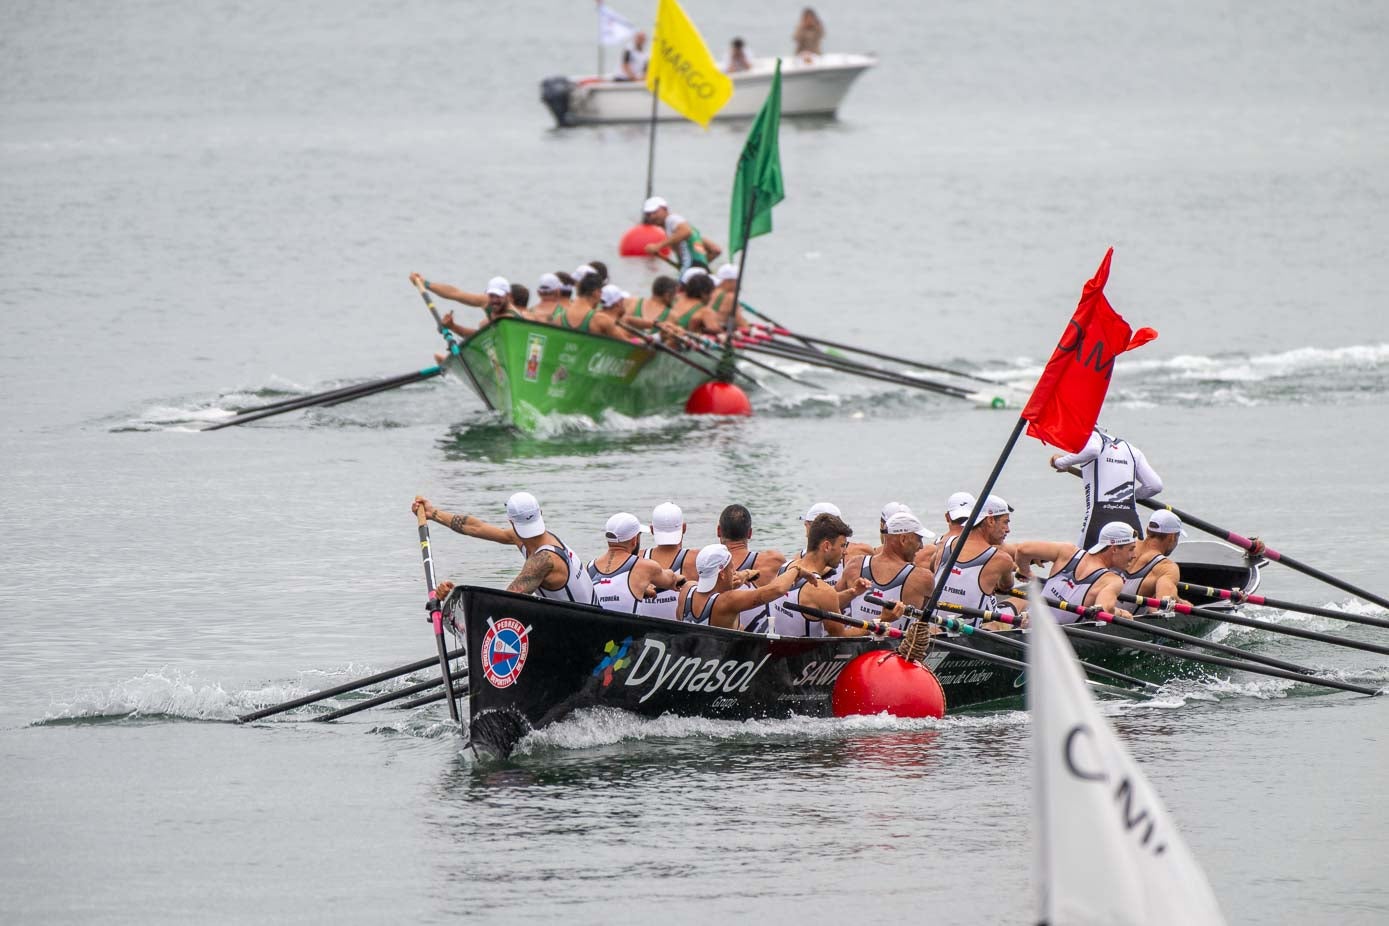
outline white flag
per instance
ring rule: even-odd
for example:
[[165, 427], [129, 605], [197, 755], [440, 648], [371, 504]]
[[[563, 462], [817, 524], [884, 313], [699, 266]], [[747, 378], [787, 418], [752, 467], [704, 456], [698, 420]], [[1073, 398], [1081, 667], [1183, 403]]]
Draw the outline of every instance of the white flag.
[[1207, 879], [1181, 837], [1158, 796], [1092, 700], [1076, 658], [1034, 583], [1030, 596], [1031, 644], [1027, 653], [1027, 701], [1031, 713], [1035, 850], [1034, 880], [1039, 889], [1039, 922], [1048, 926], [1168, 926], [1214, 926], [1225, 922]]
[[598, 3], [599, 29], [599, 43], [608, 46], [623, 44], [634, 36], [636, 29], [634, 24], [611, 9], [606, 4]]

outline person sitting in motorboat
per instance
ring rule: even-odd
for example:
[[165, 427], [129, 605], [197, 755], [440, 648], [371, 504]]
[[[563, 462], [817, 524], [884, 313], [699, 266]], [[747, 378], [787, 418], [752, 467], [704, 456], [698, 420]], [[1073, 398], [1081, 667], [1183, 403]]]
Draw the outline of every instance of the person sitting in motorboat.
[[[1017, 545], [1018, 555], [1029, 565], [1048, 563], [1053, 564], [1053, 572], [1042, 586], [1043, 597], [1059, 600], [1073, 607], [1096, 607], [1121, 617], [1131, 617], [1130, 611], [1117, 608], [1118, 598], [1124, 583], [1124, 572], [1131, 564], [1137, 548], [1138, 538], [1132, 526], [1124, 521], [1111, 521], [1102, 526], [1094, 544], [1085, 549], [1065, 542], [1027, 541]], [[1078, 619], [1074, 611], [1064, 611], [1056, 615], [1058, 622], [1069, 623]]]
[[805, 7], [792, 36], [795, 47], [794, 55], [804, 63], [811, 64], [820, 55], [825, 32], [823, 23], [812, 7]]
[[826, 577], [841, 572], [852, 530], [837, 514], [822, 512], [807, 523], [807, 547], [800, 556], [783, 567], [783, 572], [797, 566], [803, 574], [785, 595], [771, 602], [768, 607], [771, 632], [784, 636], [816, 637], [852, 635], [857, 631], [841, 623], [821, 620], [790, 608], [787, 604], [801, 604], [838, 614], [853, 595], [863, 593], [871, 586], [867, 580], [850, 583], [847, 594], [840, 593]]
[[[866, 600], [867, 595], [875, 595], [889, 602], [899, 601], [917, 608], [922, 607], [932, 591], [933, 577], [928, 570], [916, 567], [914, 560], [923, 543], [925, 528], [910, 510], [902, 506], [887, 516], [883, 525], [883, 544], [876, 552], [847, 560], [839, 585], [842, 590], [858, 589], [849, 602], [849, 614], [862, 620], [875, 621], [883, 617], [883, 608]], [[831, 630], [831, 635], [863, 635], [866, 630], [845, 626], [839, 632]], [[889, 621], [903, 627], [906, 620], [891, 617]]]
[[[653, 507], [650, 528], [653, 546], [639, 554], [642, 559], [652, 561], [663, 568], [671, 570], [692, 581], [698, 577], [695, 567], [696, 554], [682, 545], [687, 529], [681, 508], [674, 503], [666, 502]], [[673, 619], [677, 618], [678, 591], [659, 592], [652, 600], [638, 602], [637, 614]]]
[[1181, 538], [1187, 537], [1180, 518], [1172, 512], [1165, 509], [1152, 512], [1148, 521], [1146, 538], [1138, 544], [1132, 563], [1124, 569], [1121, 593], [1140, 597], [1171, 598], [1186, 603], [1178, 594], [1178, 584], [1181, 580], [1179, 563], [1170, 558]]
[[678, 285], [678, 281], [669, 276], [661, 275], [653, 279], [650, 296], [638, 298], [635, 304], [624, 320], [630, 326], [643, 329], [649, 329], [658, 326], [669, 319], [673, 311]]
[[739, 617], [745, 612], [760, 611], [764, 614], [769, 603], [786, 594], [803, 575], [802, 569], [793, 565], [761, 587], [747, 583], [748, 574], [736, 567], [734, 554], [724, 544], [711, 544], [701, 549], [696, 558], [697, 582], [694, 586], [686, 585], [680, 592], [677, 612], [681, 621], [731, 629], [746, 629], [756, 633], [761, 629], [755, 624], [743, 626]]
[[[1011, 526], [1012, 507], [1000, 496], [988, 495], [962, 548], [944, 583], [939, 601], [975, 609], [995, 611], [1006, 605], [1013, 611], [1019, 610], [1005, 600], [1015, 583], [1016, 565], [1013, 556], [1002, 546]], [[963, 530], [960, 535], [947, 540], [942, 546], [933, 581], [938, 582], [951, 551], [963, 535]], [[999, 622], [990, 622], [983, 625], [986, 629], [1004, 629], [1009, 625]], [[958, 613], [940, 609], [936, 615], [943, 617], [960, 617]]]
[[[594, 603], [605, 609], [625, 613], [644, 613], [640, 605], [654, 601], [661, 592], [680, 589], [687, 581], [684, 575], [663, 566], [654, 559], [639, 557], [640, 536], [645, 530], [634, 514], [620, 512], [610, 517], [605, 526], [606, 550], [586, 566], [593, 587]], [[659, 615], [675, 619], [675, 612], [672, 606], [669, 614]]]
[[[508, 527], [498, 527], [469, 514], [451, 514], [436, 508], [425, 498], [417, 495], [411, 507], [414, 514], [423, 511], [426, 518], [449, 527], [454, 532], [518, 548], [525, 558], [523, 568], [505, 590], [553, 600], [593, 604], [593, 588], [591, 580], [578, 555], [547, 529], [538, 501], [529, 492], [516, 492], [506, 502]], [[437, 591], [439, 600], [444, 600], [455, 585], [451, 581], [440, 582]]]
[[1114, 437], [1096, 426], [1082, 450], [1074, 454], [1056, 454], [1051, 457], [1051, 466], [1059, 472], [1066, 472], [1073, 467], [1079, 468], [1084, 481], [1084, 495], [1087, 505], [1077, 546], [1088, 547], [1096, 542], [1100, 528], [1110, 521], [1121, 520], [1129, 524], [1141, 538], [1143, 519], [1136, 502], [1158, 495], [1163, 487], [1162, 480], [1141, 451], [1126, 440]]
[[629, 44], [623, 49], [619, 73], [613, 79], [620, 81], [641, 81], [645, 80], [649, 57], [649, 53], [646, 49], [647, 34], [639, 30], [632, 37]]
[[425, 290], [442, 298], [483, 309], [485, 317], [476, 328], [470, 328], [456, 323], [451, 310], [442, 317], [443, 324], [461, 337], [470, 337], [493, 321], [505, 317], [524, 317], [512, 302], [512, 286], [505, 278], [498, 276], [490, 279], [483, 293], [468, 292], [452, 285], [428, 281], [415, 271], [410, 276], [411, 283], [421, 285]]
[[666, 236], [662, 241], [647, 244], [643, 248], [648, 255], [656, 256], [669, 247], [677, 256], [677, 262], [682, 273], [694, 265], [705, 268], [722, 253], [722, 248], [703, 236], [697, 229], [682, 216], [671, 212], [665, 199], [659, 196], [652, 196], [645, 201], [643, 207], [643, 220], [645, 224], [659, 225], [664, 229]]
[[744, 40], [740, 37], [735, 37], [731, 42], [728, 57], [723, 66], [723, 71], [729, 74], [751, 70], [752, 66], [750, 55]]

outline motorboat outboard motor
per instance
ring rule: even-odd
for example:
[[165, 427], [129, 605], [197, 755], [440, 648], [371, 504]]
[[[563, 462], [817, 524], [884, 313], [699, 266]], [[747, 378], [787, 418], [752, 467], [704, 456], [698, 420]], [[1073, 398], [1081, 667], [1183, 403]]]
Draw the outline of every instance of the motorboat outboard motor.
[[553, 76], [544, 79], [541, 84], [541, 100], [552, 112], [559, 126], [563, 127], [571, 124], [569, 116], [570, 96], [576, 85], [566, 76]]

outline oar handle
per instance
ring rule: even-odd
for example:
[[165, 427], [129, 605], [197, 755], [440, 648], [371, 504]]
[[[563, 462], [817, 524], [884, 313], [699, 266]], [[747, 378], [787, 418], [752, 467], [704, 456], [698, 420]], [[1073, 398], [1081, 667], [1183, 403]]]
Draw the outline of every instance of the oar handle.
[[423, 502], [416, 507], [417, 523], [428, 593], [426, 607], [429, 612], [435, 638], [442, 680], [448, 695], [447, 699], [451, 721], [458, 723], [460, 718], [456, 697], [453, 692], [453, 680], [444, 636], [441, 604], [437, 595], [437, 586], [431, 552], [428, 523], [424, 506]]
[[872, 632], [876, 635], [899, 639], [905, 636], [905, 632], [882, 621], [866, 620], [793, 602], [783, 602], [784, 606], [788, 609], [815, 617], [821, 620], [829, 620]]
[[433, 301], [431, 292], [425, 287], [422, 279], [412, 277], [412, 283], [420, 294], [436, 323], [437, 329], [445, 340], [452, 355], [456, 356], [460, 355], [460, 346], [452, 331], [443, 321]]

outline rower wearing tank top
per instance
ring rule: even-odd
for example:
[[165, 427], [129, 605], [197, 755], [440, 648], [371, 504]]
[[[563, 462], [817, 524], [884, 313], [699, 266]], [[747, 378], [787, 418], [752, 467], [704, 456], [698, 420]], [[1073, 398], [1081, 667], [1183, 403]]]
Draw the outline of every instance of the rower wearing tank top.
[[[894, 515], [900, 513], [914, 515], [909, 506], [900, 502], [893, 501], [885, 504], [881, 510], [879, 524], [879, 545], [868, 552], [874, 555], [880, 553], [888, 535], [887, 528], [887, 522]], [[938, 537], [923, 525], [918, 533], [922, 541], [922, 551], [928, 546], [940, 542]]]
[[[878, 620], [883, 618], [883, 607], [866, 601], [868, 595], [875, 595], [890, 603], [900, 601], [917, 609], [923, 606], [932, 589], [932, 576], [929, 570], [916, 567], [914, 561], [923, 544], [924, 525], [908, 510], [895, 512], [889, 516], [884, 527], [882, 546], [871, 554], [852, 559], [846, 564], [840, 587], [846, 590], [852, 586], [860, 589], [849, 602], [849, 615], [864, 620]], [[867, 631], [856, 628], [844, 627], [843, 632], [835, 635], [861, 635]], [[900, 628], [905, 626], [907, 618], [889, 618], [889, 622]]]
[[1146, 538], [1138, 544], [1134, 558], [1124, 571], [1122, 593], [1142, 597], [1171, 598], [1187, 603], [1179, 597], [1177, 583], [1181, 581], [1179, 564], [1170, 558], [1181, 538], [1186, 536], [1180, 517], [1168, 510], [1157, 510], [1152, 513], [1147, 524]]
[[629, 326], [642, 329], [648, 329], [656, 327], [670, 319], [673, 312], [678, 284], [674, 278], [662, 275], [655, 278], [652, 283], [650, 296], [638, 298], [624, 321]]
[[[802, 559], [814, 546], [810, 541], [811, 528], [814, 522], [820, 515], [829, 514], [838, 519], [842, 519], [842, 512], [835, 504], [827, 502], [814, 503], [799, 519], [804, 523], [807, 546], [797, 554], [797, 559]], [[837, 585], [842, 575], [844, 558], [827, 573], [821, 573], [820, 578], [832, 585]], [[845, 557], [858, 556], [872, 552], [872, 548], [866, 544], [849, 541], [845, 553]], [[848, 536], [852, 536], [852, 530], [848, 530]]]
[[[652, 510], [651, 530], [653, 546], [639, 554], [641, 559], [655, 563], [662, 568], [674, 571], [689, 581], [694, 581], [697, 577], [695, 566], [696, 553], [683, 547], [683, 539], [687, 529], [682, 510], [675, 504], [667, 502], [658, 505]], [[678, 590], [660, 591], [652, 600], [639, 602], [637, 606], [637, 614], [673, 619], [677, 618]]]
[[709, 307], [709, 298], [715, 285], [709, 274], [702, 268], [695, 267], [687, 270], [681, 275], [670, 317], [658, 327], [669, 337], [676, 339], [685, 331], [706, 334], [721, 334], [717, 314]]
[[1077, 466], [1083, 476], [1085, 509], [1077, 547], [1089, 547], [1097, 541], [1099, 531], [1104, 524], [1115, 521], [1127, 522], [1141, 537], [1143, 521], [1137, 507], [1137, 502], [1158, 495], [1163, 487], [1162, 481], [1140, 449], [1095, 427], [1082, 451], [1074, 454], [1058, 454], [1051, 457], [1051, 466], [1060, 473]]
[[[998, 495], [988, 495], [981, 507], [974, 525], [944, 583], [939, 601], [982, 610], [996, 610], [1005, 605], [1017, 611], [1007, 600], [1007, 593], [1015, 584], [1016, 564], [1012, 555], [1003, 545], [1010, 530], [1012, 506]], [[957, 535], [943, 544], [934, 581], [938, 581], [950, 550], [961, 541]], [[979, 625], [979, 620], [946, 610], [937, 610], [937, 616], [954, 617]], [[1005, 629], [1008, 625], [1001, 622], [989, 622], [982, 625], [985, 629]]]
[[850, 627], [834, 621], [822, 621], [786, 606], [790, 604], [805, 605], [840, 614], [854, 594], [863, 594], [870, 587], [867, 581], [851, 583], [846, 591], [839, 591], [824, 577], [840, 570], [846, 552], [849, 547], [852, 530], [837, 514], [819, 513], [807, 526], [807, 550], [783, 568], [783, 573], [798, 567], [802, 575], [786, 594], [769, 604], [770, 630], [777, 635], [792, 637], [844, 636]]
[[[532, 594], [542, 598], [586, 604], [593, 604], [593, 589], [589, 576], [577, 554], [547, 529], [538, 501], [529, 492], [516, 492], [506, 502], [508, 527], [494, 526], [470, 514], [451, 514], [436, 508], [427, 499], [417, 496], [412, 504], [412, 512], [423, 510], [426, 518], [447, 526], [458, 533], [518, 548], [526, 559], [522, 569], [505, 590], [521, 594]], [[439, 584], [437, 593], [440, 600], [445, 599], [455, 583], [446, 581]]]
[[[1094, 544], [1085, 549], [1065, 542], [1028, 541], [1018, 544], [1019, 554], [1030, 564], [1051, 563], [1053, 570], [1041, 589], [1044, 597], [1063, 601], [1073, 607], [1096, 607], [1121, 617], [1130, 617], [1131, 613], [1116, 606], [1124, 581], [1124, 570], [1130, 567], [1136, 551], [1138, 539], [1132, 527], [1124, 521], [1113, 521], [1102, 526]], [[1054, 614], [1059, 623], [1073, 623], [1079, 618], [1070, 610]]]
[[949, 498], [943, 516], [945, 527], [945, 532], [924, 545], [915, 558], [915, 564], [934, 573], [941, 560], [941, 551], [946, 543], [960, 535], [976, 500], [972, 494], [962, 491], [953, 493]]
[[[752, 522], [750, 512], [742, 505], [734, 504], [726, 507], [720, 515], [716, 528], [717, 537], [733, 557], [734, 568], [742, 577], [742, 583], [755, 587], [765, 587], [775, 580], [788, 559], [774, 548], [755, 552], [749, 547], [752, 537]], [[743, 630], [766, 626], [768, 614], [766, 604], [758, 604], [747, 609], [740, 617], [740, 624]]]
[[[606, 552], [595, 558], [586, 568], [593, 586], [594, 603], [607, 610], [630, 614], [643, 613], [640, 606], [653, 601], [661, 592], [672, 593], [688, 582], [685, 576], [661, 565], [654, 560], [638, 557], [639, 539], [644, 530], [636, 515], [621, 511], [609, 518], [605, 526]], [[675, 619], [673, 596], [669, 613], [654, 615]]]
[[794, 566], [786, 570], [765, 586], [757, 587], [746, 584], [746, 574], [737, 569], [735, 556], [722, 544], [711, 544], [701, 549], [696, 558], [697, 583], [693, 585], [686, 584], [679, 594], [677, 609], [680, 621], [730, 629], [746, 629], [752, 632], [763, 632], [766, 624], [743, 627], [740, 615], [750, 611], [765, 610], [769, 603], [785, 595], [802, 576], [802, 569]]

